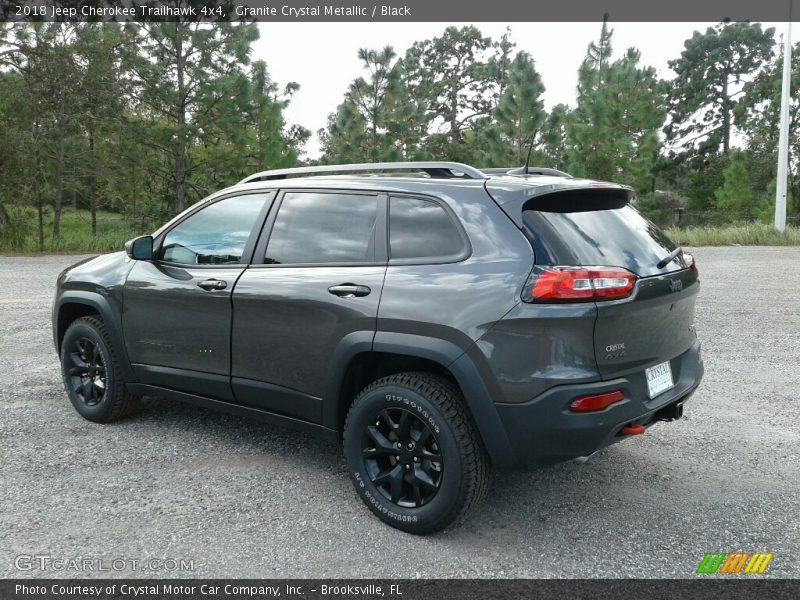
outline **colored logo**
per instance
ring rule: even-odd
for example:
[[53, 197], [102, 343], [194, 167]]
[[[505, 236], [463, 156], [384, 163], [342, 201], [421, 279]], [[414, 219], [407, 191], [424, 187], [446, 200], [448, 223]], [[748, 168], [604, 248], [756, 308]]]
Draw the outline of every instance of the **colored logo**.
[[763, 574], [773, 557], [773, 553], [758, 553], [738, 552], [736, 553], [706, 553], [698, 566], [696, 570], [696, 574], [712, 574], [716, 573], [727, 574]]

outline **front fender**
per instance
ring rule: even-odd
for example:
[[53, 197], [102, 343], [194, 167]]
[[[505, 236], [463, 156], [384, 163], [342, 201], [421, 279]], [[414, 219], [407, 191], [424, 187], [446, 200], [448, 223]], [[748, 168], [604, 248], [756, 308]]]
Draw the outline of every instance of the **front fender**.
[[126, 383], [133, 383], [138, 381], [131, 367], [126, 351], [122, 334], [121, 319], [121, 312], [113, 310], [108, 298], [100, 293], [83, 290], [68, 290], [60, 293], [55, 301], [53, 311], [53, 333], [56, 352], [60, 354], [60, 341], [68, 325], [65, 320], [71, 312], [69, 309], [71, 305], [77, 305], [89, 307], [100, 316], [110, 337]]

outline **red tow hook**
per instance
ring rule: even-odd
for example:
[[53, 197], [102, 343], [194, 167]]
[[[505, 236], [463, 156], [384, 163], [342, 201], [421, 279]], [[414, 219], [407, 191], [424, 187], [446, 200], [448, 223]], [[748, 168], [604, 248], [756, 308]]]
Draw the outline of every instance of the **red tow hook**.
[[646, 433], [646, 428], [640, 424], [631, 424], [622, 428], [619, 432], [620, 435], [638, 435]]

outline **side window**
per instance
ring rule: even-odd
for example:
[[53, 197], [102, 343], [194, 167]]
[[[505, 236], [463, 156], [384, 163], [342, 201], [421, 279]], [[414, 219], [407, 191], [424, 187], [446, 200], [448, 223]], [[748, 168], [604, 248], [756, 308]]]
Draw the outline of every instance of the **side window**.
[[464, 248], [464, 243], [459, 230], [443, 207], [433, 202], [415, 198], [391, 197], [390, 201], [389, 218], [389, 231], [390, 257], [394, 259], [404, 259], [446, 257], [453, 257], [461, 254]]
[[263, 193], [230, 197], [213, 203], [195, 213], [177, 225], [167, 233], [162, 243], [159, 258], [165, 261], [189, 265], [235, 264], [240, 262], [243, 251], [267, 196]]
[[339, 193], [292, 192], [284, 195], [267, 245], [265, 262], [272, 264], [360, 263], [373, 262], [378, 196]]

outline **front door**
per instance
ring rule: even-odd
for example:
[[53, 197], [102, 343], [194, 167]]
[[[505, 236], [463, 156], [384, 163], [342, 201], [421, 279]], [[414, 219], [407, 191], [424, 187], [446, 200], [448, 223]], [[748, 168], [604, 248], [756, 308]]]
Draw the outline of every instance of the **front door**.
[[225, 197], [207, 204], [180, 221], [156, 240], [156, 259], [152, 261], [137, 261], [126, 280], [123, 297], [123, 322], [127, 351], [139, 379], [144, 383], [224, 400], [232, 400], [230, 385], [230, 331], [232, 318], [231, 295], [237, 280], [247, 266], [269, 198], [265, 192]]

